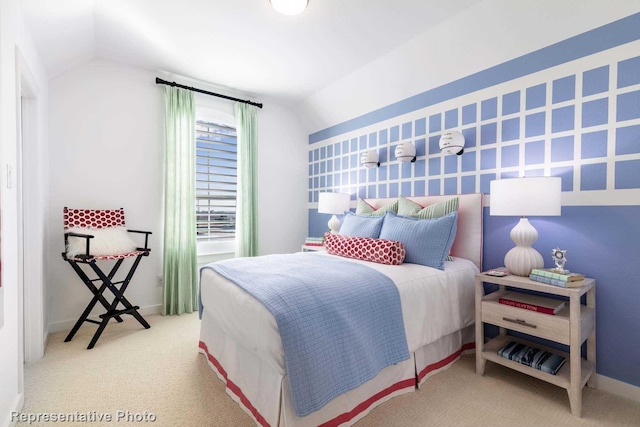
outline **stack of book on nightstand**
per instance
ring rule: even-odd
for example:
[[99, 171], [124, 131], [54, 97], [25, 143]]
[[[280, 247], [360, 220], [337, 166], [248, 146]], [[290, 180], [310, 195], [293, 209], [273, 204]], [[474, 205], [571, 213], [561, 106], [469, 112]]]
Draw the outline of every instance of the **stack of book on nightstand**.
[[565, 363], [565, 357], [527, 345], [511, 341], [499, 350], [498, 353], [500, 356], [553, 375], [556, 375], [559, 370]]
[[305, 246], [315, 246], [322, 247], [324, 242], [324, 237], [307, 237], [305, 240]]
[[578, 287], [583, 285], [584, 275], [577, 273], [569, 273], [563, 274], [552, 271], [552, 269], [533, 269], [528, 277], [532, 280], [551, 285], [562, 287]]
[[505, 292], [498, 300], [499, 304], [509, 305], [515, 307], [537, 312], [554, 315], [560, 311], [565, 306], [565, 302], [558, 299], [550, 298], [519, 292]]

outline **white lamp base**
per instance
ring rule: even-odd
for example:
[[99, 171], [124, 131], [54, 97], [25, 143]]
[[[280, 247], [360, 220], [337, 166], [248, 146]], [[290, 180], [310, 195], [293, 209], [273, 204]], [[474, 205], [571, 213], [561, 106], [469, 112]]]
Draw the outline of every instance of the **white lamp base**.
[[541, 254], [530, 245], [538, 239], [538, 232], [529, 222], [527, 218], [523, 217], [515, 227], [510, 231], [510, 236], [516, 246], [507, 253], [504, 260], [505, 266], [511, 274], [519, 276], [529, 276], [532, 269], [539, 269], [544, 267], [544, 261]]
[[331, 231], [332, 234], [338, 234], [338, 231], [340, 227], [340, 221], [334, 213], [328, 223], [328, 226]]

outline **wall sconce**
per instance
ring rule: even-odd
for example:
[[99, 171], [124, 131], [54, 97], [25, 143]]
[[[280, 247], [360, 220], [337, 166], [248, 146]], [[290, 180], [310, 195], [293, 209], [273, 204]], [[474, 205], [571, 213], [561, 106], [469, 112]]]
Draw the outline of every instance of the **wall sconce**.
[[403, 142], [396, 146], [395, 151], [395, 156], [398, 161], [403, 162], [416, 162], [416, 148], [411, 142], [407, 141]]
[[374, 150], [369, 150], [367, 151], [362, 153], [360, 159], [361, 166], [362, 165], [366, 167], [369, 168], [376, 166], [379, 167], [380, 165], [378, 152]]
[[458, 131], [446, 131], [442, 136], [439, 142], [439, 146], [441, 150], [445, 155], [449, 155], [454, 154], [459, 155], [463, 154], [465, 141], [464, 135]]

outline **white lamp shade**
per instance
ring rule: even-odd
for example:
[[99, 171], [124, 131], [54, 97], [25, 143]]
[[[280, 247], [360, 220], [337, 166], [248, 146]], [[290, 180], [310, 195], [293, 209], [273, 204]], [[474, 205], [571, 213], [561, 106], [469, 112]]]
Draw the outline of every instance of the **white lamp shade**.
[[526, 177], [490, 181], [490, 215], [505, 216], [559, 216], [561, 212], [561, 177]]
[[407, 141], [401, 143], [396, 146], [395, 151], [395, 155], [396, 159], [402, 162], [411, 162], [415, 160], [416, 154], [416, 148], [411, 142]]
[[350, 205], [350, 195], [346, 193], [325, 192], [319, 194], [318, 209], [318, 213], [327, 214], [342, 214], [349, 209]]
[[296, 15], [302, 13], [306, 8], [308, 4], [308, 0], [269, 0], [273, 8], [280, 13], [286, 15]]
[[530, 246], [538, 239], [538, 232], [529, 222], [526, 216], [558, 216], [561, 212], [561, 177], [526, 177], [491, 181], [490, 186], [490, 214], [501, 216], [522, 216], [519, 222], [511, 231], [510, 236], [516, 246], [507, 252], [504, 260], [507, 270], [512, 274], [520, 276], [528, 276], [533, 268], [544, 268], [544, 261], [540, 253]]

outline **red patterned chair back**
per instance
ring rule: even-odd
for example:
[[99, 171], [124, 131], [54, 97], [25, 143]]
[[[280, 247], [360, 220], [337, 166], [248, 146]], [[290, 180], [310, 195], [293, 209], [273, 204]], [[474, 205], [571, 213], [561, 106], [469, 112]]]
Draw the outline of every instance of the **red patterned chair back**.
[[73, 209], [65, 207], [63, 211], [64, 223], [64, 230], [75, 227], [93, 228], [98, 229], [112, 227], [125, 226], [125, 217], [123, 208], [112, 210]]

